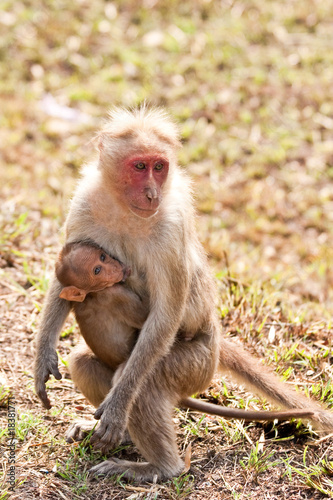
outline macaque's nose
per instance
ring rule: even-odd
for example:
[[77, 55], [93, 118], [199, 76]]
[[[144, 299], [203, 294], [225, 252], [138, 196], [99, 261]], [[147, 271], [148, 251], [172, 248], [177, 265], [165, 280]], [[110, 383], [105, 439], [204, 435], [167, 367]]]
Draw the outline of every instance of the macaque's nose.
[[146, 196], [149, 201], [152, 201], [158, 198], [158, 196], [157, 189], [154, 187], [147, 187], [146, 189], [145, 187], [145, 192]]

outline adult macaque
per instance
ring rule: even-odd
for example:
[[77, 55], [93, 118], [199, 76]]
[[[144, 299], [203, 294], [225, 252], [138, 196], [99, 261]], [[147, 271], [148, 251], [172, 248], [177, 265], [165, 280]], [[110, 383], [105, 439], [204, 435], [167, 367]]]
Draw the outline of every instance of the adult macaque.
[[[189, 181], [175, 161], [180, 144], [177, 128], [163, 112], [143, 107], [132, 112], [120, 109], [113, 112], [108, 123], [98, 136], [99, 160], [87, 168], [74, 196], [66, 223], [66, 243], [91, 239], [130, 268], [131, 272], [125, 283], [97, 293], [93, 300], [96, 314], [85, 313], [85, 302], [79, 303], [83, 308], [79, 327], [89, 347], [80, 345], [70, 358], [70, 371], [75, 384], [97, 408], [94, 417], [101, 420], [91, 439], [97, 449], [106, 450], [121, 443], [126, 429], [147, 462], [137, 463], [112, 458], [92, 468], [94, 474], [117, 474], [140, 481], [169, 478], [183, 471], [183, 462], [178, 453], [172, 415], [173, 407], [194, 393], [199, 393], [207, 387], [217, 369], [231, 375], [285, 408], [313, 410], [311, 421], [326, 430], [333, 430], [333, 415], [316, 403], [289, 388], [242, 350], [223, 336], [214, 305], [215, 289], [206, 258], [195, 231], [193, 206]], [[35, 368], [36, 392], [46, 406], [50, 404], [46, 394], [45, 383], [51, 374], [59, 378], [55, 346], [62, 326], [72, 305], [59, 297], [62, 286], [56, 278], [51, 282], [37, 338], [37, 352]], [[150, 311], [138, 336], [135, 328], [129, 336], [126, 318], [119, 319], [114, 312], [118, 286], [120, 295], [123, 288], [140, 297], [147, 296]], [[179, 331], [190, 332], [193, 337], [190, 342], [180, 342], [177, 337]], [[114, 373], [125, 360], [123, 368], [113, 384]], [[98, 296], [111, 289], [112, 297], [107, 294], [101, 300]]]
[[[85, 332], [85, 320], [82, 326], [82, 312], [87, 317], [88, 312], [93, 318], [95, 307], [91, 310], [91, 299], [96, 298], [96, 293], [114, 286], [118, 282], [123, 282], [130, 274], [130, 270], [126, 268], [115, 259], [108, 255], [106, 251], [92, 241], [84, 241], [66, 245], [61, 251], [56, 266], [56, 277], [64, 287], [58, 297], [74, 302], [83, 302], [88, 294], [88, 301], [85, 308], [80, 305], [73, 304], [75, 313], [81, 326], [81, 330]], [[278, 411], [257, 411], [243, 410], [223, 407], [190, 398], [185, 398], [179, 403], [183, 406], [203, 412], [229, 418], [236, 418], [251, 421], [259, 421], [263, 420], [270, 421], [277, 419], [283, 420], [295, 417], [310, 417], [314, 413], [306, 410]], [[141, 329], [148, 315], [149, 309], [147, 301], [143, 300], [131, 291], [124, 288], [118, 290], [119, 286], [116, 291], [122, 293], [116, 295], [118, 302], [114, 304], [113, 312], [119, 321], [126, 322], [129, 327]], [[178, 340], [189, 341], [194, 337], [191, 332], [179, 330], [177, 336]], [[113, 378], [113, 385], [125, 367], [126, 361], [117, 368], [117, 374]], [[110, 305], [110, 300], [116, 289], [109, 292], [107, 304]], [[91, 344], [89, 334], [91, 330], [89, 329], [85, 336], [87, 343]], [[70, 440], [75, 437], [72, 433], [68, 436]], [[77, 431], [77, 426], [73, 426], [73, 430]], [[103, 348], [107, 350], [104, 342]], [[120, 307], [120, 297], [122, 298]]]

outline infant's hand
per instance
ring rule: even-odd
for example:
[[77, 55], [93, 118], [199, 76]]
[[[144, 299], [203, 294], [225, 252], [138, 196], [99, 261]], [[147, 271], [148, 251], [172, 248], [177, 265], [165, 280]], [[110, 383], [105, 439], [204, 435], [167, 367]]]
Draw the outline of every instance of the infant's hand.
[[58, 368], [58, 357], [56, 351], [52, 349], [48, 352], [44, 354], [41, 362], [37, 362], [35, 368], [35, 390], [37, 395], [40, 399], [46, 409], [51, 409], [51, 404], [46, 392], [46, 385], [45, 385], [51, 374], [59, 381], [62, 377], [62, 376]]

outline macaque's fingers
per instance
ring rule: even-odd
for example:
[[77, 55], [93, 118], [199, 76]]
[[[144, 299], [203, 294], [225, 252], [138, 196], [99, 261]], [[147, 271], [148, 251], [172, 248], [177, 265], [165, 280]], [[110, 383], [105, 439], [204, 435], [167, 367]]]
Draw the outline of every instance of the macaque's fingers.
[[50, 409], [51, 408], [51, 404], [46, 392], [45, 388], [43, 391], [39, 391], [37, 394], [43, 405], [46, 409]]
[[40, 365], [37, 366], [35, 372], [35, 390], [37, 395], [43, 404], [46, 409], [51, 409], [51, 404], [46, 392], [46, 383], [52, 374], [59, 381], [62, 377], [62, 376], [58, 368], [58, 357], [56, 351], [50, 351], [47, 353], [45, 353], [44, 360], [46, 361], [44, 366], [41, 367]]
[[99, 424], [95, 431], [95, 432], [91, 439], [91, 443], [93, 444], [94, 448], [102, 450], [107, 449], [114, 448], [122, 442], [126, 428], [126, 419], [117, 417], [114, 413], [112, 405], [110, 409], [109, 404], [103, 403], [97, 410], [95, 413], [95, 419], [97, 412], [97, 417], [101, 419]]
[[48, 380], [50, 375], [53, 375], [59, 381], [62, 377], [58, 367], [58, 356], [56, 352], [57, 351], [53, 351], [49, 353], [49, 361], [47, 365], [46, 364], [47, 374], [45, 377], [44, 382]]
[[51, 408], [51, 404], [46, 392], [46, 388], [45, 383], [41, 384], [36, 384], [35, 390], [37, 395], [41, 401], [43, 405], [46, 409], [50, 409]]
[[104, 434], [102, 438], [98, 437], [97, 430], [90, 439], [90, 443], [94, 449], [105, 453], [118, 447], [123, 441], [123, 434], [112, 433], [111, 430], [106, 434]]
[[91, 474], [97, 476], [103, 476], [110, 475], [112, 474], [111, 470], [113, 470], [113, 466], [117, 463], [113, 459], [109, 459], [105, 461], [101, 463], [100, 463], [89, 469], [89, 474]]
[[57, 366], [56, 367], [52, 367], [51, 372], [51, 373], [57, 380], [61, 380], [62, 379], [62, 375], [59, 370]]
[[42, 402], [44, 407], [48, 410], [52, 407], [51, 403], [46, 393], [46, 390], [42, 398], [40, 398]]
[[82, 420], [75, 422], [71, 425], [66, 433], [66, 441], [69, 443], [78, 442], [82, 441], [91, 433], [95, 432], [95, 427], [97, 423], [90, 420]]
[[47, 396], [46, 389], [46, 383], [49, 378], [50, 373], [48, 369], [41, 369], [39, 366], [39, 369], [36, 369], [35, 374], [35, 391], [38, 397], [41, 401], [43, 405], [48, 410], [51, 406], [50, 402]]
[[92, 437], [90, 442], [94, 447], [97, 450], [105, 451], [109, 449], [113, 449], [120, 445], [123, 439], [124, 431], [123, 433], [122, 429], [116, 428], [112, 429], [111, 425], [100, 425]]
[[96, 410], [94, 414], [94, 418], [97, 420], [99, 420], [104, 412], [105, 408], [103, 405], [100, 405], [97, 410]]

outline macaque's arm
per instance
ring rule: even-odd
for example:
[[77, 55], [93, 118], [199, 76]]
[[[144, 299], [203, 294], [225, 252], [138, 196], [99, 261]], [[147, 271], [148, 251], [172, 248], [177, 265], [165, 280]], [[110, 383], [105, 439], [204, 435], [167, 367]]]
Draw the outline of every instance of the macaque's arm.
[[57, 379], [61, 379], [61, 375], [58, 368], [58, 359], [56, 351], [57, 342], [63, 325], [70, 311], [71, 306], [69, 302], [59, 298], [59, 294], [62, 288], [62, 286], [54, 276], [49, 288], [43, 310], [41, 320], [36, 339], [36, 355], [34, 372], [35, 384], [35, 389], [36, 393], [41, 400], [44, 406], [48, 409], [52, 406], [46, 393], [46, 389], [45, 385], [51, 374]]
[[[151, 298], [151, 308], [147, 319], [140, 333], [138, 340], [124, 369], [117, 383], [111, 390], [95, 413], [95, 418], [101, 418], [100, 424], [92, 439], [96, 448], [102, 448], [106, 445], [111, 447], [119, 444], [126, 426], [127, 419], [134, 399], [146, 378], [152, 371], [160, 359], [167, 354], [174, 341], [181, 322], [188, 290], [188, 276], [184, 258], [182, 255], [176, 264], [174, 255], [168, 259], [164, 251], [162, 258], [155, 257], [155, 264], [150, 271], [148, 278], [148, 288], [154, 292]], [[166, 273], [164, 267], [167, 260], [168, 272]]]

